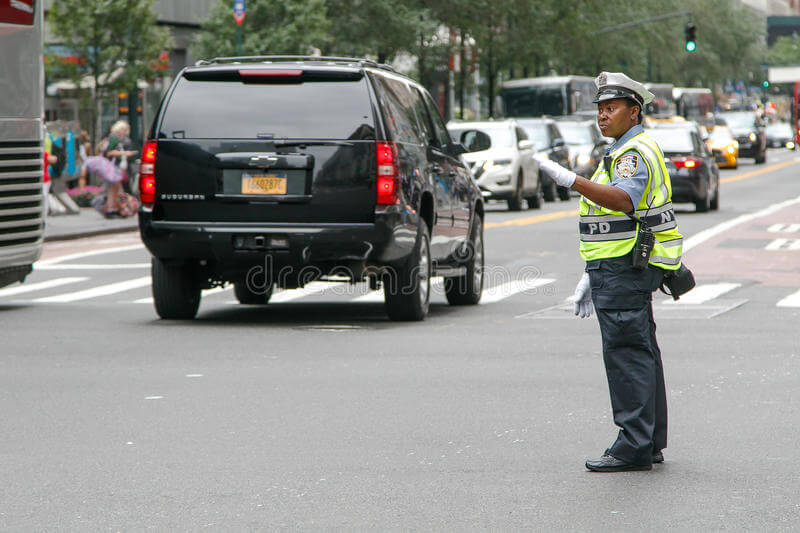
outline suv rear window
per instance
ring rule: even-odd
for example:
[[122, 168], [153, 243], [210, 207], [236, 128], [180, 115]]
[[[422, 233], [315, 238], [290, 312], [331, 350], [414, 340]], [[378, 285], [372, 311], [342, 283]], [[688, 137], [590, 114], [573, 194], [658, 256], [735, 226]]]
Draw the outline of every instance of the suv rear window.
[[355, 81], [311, 81], [298, 84], [246, 84], [239, 81], [192, 81], [182, 78], [177, 84], [168, 104], [159, 133], [160, 138], [250, 138], [265, 137], [301, 139], [332, 139], [375, 140], [374, 120], [365, 78]]

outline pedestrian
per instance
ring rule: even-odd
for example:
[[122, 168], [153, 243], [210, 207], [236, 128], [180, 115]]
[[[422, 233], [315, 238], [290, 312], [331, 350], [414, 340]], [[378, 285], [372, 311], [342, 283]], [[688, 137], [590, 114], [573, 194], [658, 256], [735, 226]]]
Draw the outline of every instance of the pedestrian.
[[110, 132], [104, 155], [112, 161], [117, 168], [121, 172], [122, 178], [120, 182], [108, 183], [107, 188], [107, 198], [104, 211], [106, 218], [116, 218], [122, 216], [119, 205], [119, 201], [122, 187], [121, 181], [125, 180], [128, 166], [128, 159], [138, 154], [136, 150], [130, 149], [130, 140], [128, 136], [130, 129], [129, 124], [123, 120], [119, 120], [111, 126]]
[[81, 167], [81, 171], [78, 186], [81, 190], [87, 185], [86, 180], [86, 173], [82, 171], [84, 165], [89, 157], [93, 155], [88, 133], [84, 130], [81, 130], [79, 138], [79, 156]]
[[[598, 124], [603, 135], [615, 139], [591, 179], [587, 179], [545, 158], [540, 159], [540, 167], [559, 185], [572, 188], [581, 194], [579, 201], [580, 254], [586, 262], [585, 271], [575, 291], [574, 312], [584, 319], [596, 310], [601, 331], [603, 355], [615, 424], [620, 428], [615, 442], [597, 459], [587, 460], [584, 466], [591, 471], [608, 472], [652, 469], [652, 463], [663, 462], [663, 450], [667, 445], [667, 404], [661, 356], [652, 311], [652, 293], [662, 285], [665, 272], [676, 272], [681, 266], [682, 243], [671, 201], [671, 186], [662, 151], [641, 127], [643, 107], [652, 101], [653, 95], [641, 84], [621, 73], [602, 72], [595, 80], [597, 87]], [[636, 243], [647, 241], [646, 227], [655, 239], [650, 251]]]

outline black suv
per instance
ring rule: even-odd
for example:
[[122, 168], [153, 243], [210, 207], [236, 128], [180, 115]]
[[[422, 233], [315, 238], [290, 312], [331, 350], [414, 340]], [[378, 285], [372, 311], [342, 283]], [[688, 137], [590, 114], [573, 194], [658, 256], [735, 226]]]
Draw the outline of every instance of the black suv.
[[373, 289], [383, 286], [387, 314], [394, 320], [423, 320], [428, 311], [431, 276], [445, 276], [445, 293], [450, 304], [477, 304], [483, 285], [483, 205], [479, 189], [461, 159], [465, 147], [452, 142], [430, 95], [423, 87], [390, 68], [365, 59], [285, 56], [210, 59], [183, 69], [165, 95], [151, 129], [140, 167], [141, 209], [139, 215], [141, 238], [152, 255], [152, 287], [157, 314], [163, 318], [191, 319], [197, 314], [202, 289], [233, 282], [236, 298], [243, 304], [266, 304], [274, 287], [298, 288], [312, 281], [368, 281]]

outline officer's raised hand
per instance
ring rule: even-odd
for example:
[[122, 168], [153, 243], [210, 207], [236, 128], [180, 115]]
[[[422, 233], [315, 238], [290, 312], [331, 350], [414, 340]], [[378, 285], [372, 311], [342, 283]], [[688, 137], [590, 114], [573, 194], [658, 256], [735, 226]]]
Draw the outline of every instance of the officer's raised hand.
[[586, 318], [592, 315], [594, 308], [591, 297], [591, 292], [590, 281], [588, 273], [584, 272], [576, 288], [573, 296], [574, 300], [573, 305], [574, 314], [582, 318]]
[[574, 184], [577, 176], [574, 172], [549, 159], [548, 156], [542, 153], [537, 153], [533, 158], [539, 163], [540, 169], [550, 176], [557, 185], [569, 188]]

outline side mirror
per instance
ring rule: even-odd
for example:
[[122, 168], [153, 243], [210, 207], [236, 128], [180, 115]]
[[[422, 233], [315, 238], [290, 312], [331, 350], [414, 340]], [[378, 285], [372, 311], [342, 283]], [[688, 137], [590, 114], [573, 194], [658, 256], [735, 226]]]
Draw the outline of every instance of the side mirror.
[[466, 147], [462, 144], [458, 142], [452, 142], [448, 147], [448, 152], [452, 155], [456, 157], [469, 152]]
[[518, 146], [519, 150], [523, 150], [532, 149], [534, 146], [533, 141], [526, 139], [518, 141]]
[[557, 148], [561, 147], [565, 145], [565, 141], [561, 138], [557, 138], [553, 140], [552, 144], [552, 148]]

